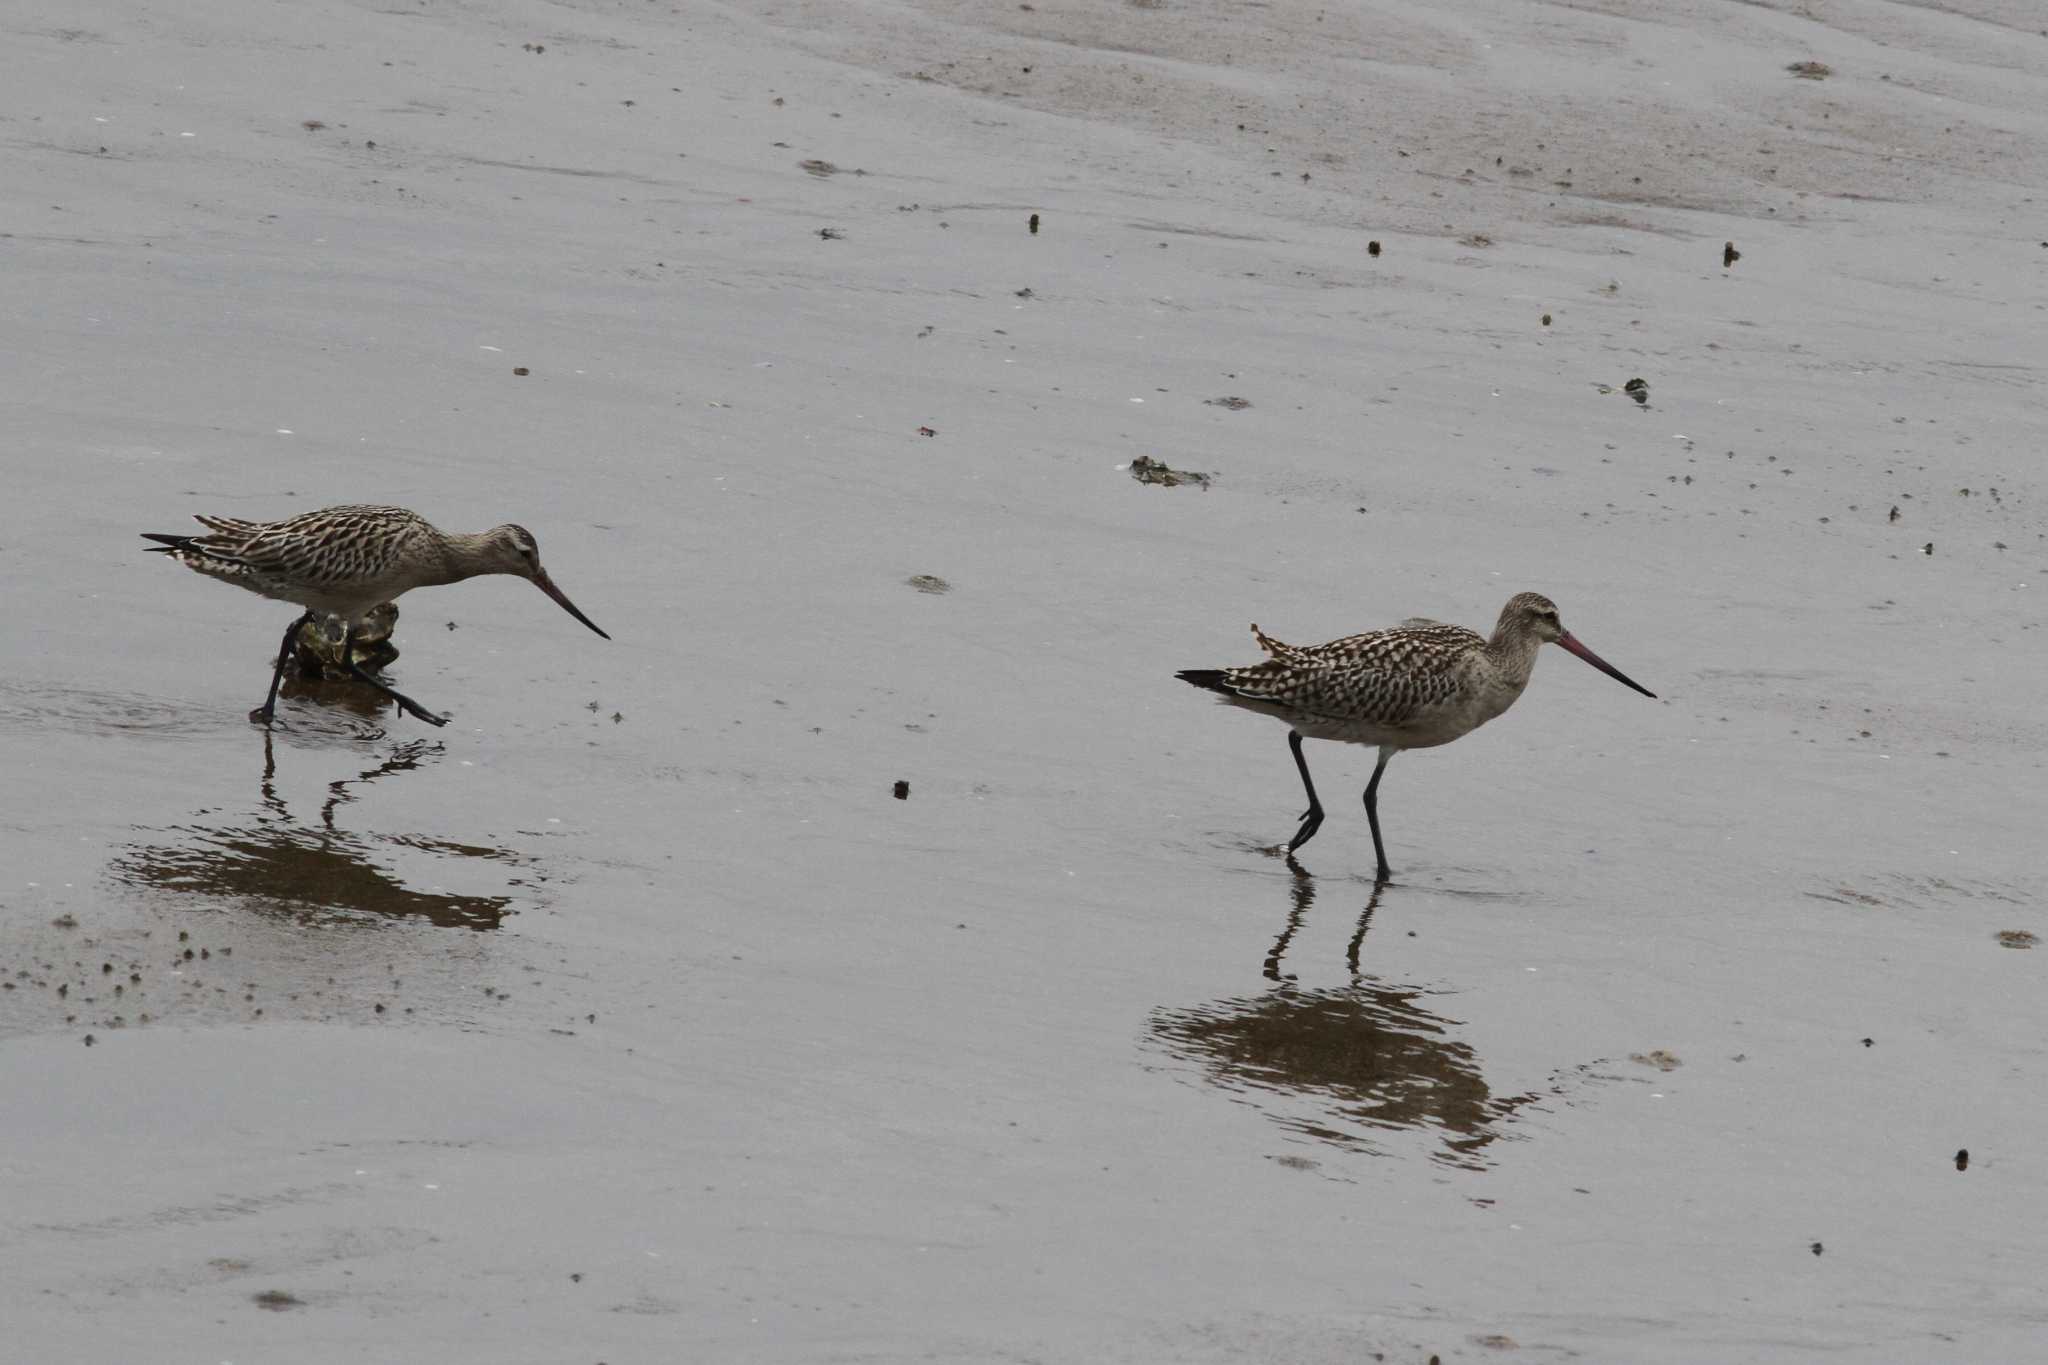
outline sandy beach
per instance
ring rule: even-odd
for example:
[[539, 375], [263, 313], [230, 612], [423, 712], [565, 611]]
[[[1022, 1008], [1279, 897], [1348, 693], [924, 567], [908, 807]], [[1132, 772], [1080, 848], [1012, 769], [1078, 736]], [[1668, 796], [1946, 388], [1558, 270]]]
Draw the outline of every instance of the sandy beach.
[[[2048, 476], [2048, 17], [2021, 0], [1226, 3], [1222, 0], [19, 1], [0, 16], [0, 348], [6, 355], [0, 942], [0, 1361], [6, 1365], [1290, 1362], [2016, 1362], [2043, 1354], [2048, 1026], [2046, 935]], [[140, 552], [199, 512], [264, 520], [345, 502], [398, 503], [458, 531], [518, 521], [608, 643], [507, 577], [406, 595], [389, 678], [454, 717], [435, 731], [344, 685], [289, 684], [271, 733], [249, 724], [290, 611]], [[1394, 881], [1379, 888], [1360, 794], [1371, 750], [1309, 745], [1329, 819], [1294, 871], [1271, 851], [1301, 814], [1284, 729], [1173, 678], [1261, 657], [1247, 626], [1306, 645], [1424, 615], [1481, 629], [1529, 589], [1655, 702], [1550, 649], [1514, 710], [1457, 744], [1396, 758], [1379, 793]], [[1131, 477], [1140, 458], [1210, 478], [1169, 487]]]

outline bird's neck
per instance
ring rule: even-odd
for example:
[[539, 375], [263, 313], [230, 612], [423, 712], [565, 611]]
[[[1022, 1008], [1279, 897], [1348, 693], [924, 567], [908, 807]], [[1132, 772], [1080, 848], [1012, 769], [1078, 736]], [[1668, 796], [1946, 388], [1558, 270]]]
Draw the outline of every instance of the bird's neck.
[[454, 583], [494, 571], [486, 550], [484, 534], [442, 533], [442, 564], [434, 581], [436, 585]]
[[1503, 620], [1497, 626], [1484, 650], [1498, 677], [1517, 688], [1526, 685], [1543, 642], [1535, 633]]

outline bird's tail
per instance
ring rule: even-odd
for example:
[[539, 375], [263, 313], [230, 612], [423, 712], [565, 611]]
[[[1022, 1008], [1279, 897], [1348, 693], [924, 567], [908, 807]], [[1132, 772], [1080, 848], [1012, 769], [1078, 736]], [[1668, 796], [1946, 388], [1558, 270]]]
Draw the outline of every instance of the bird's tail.
[[1235, 690], [1226, 682], [1226, 675], [1223, 670], [1207, 669], [1177, 671], [1175, 676], [1192, 685], [1223, 694], [1232, 694]]
[[161, 533], [141, 533], [142, 538], [159, 543], [146, 548], [145, 552], [158, 553], [172, 553], [176, 551], [190, 549], [195, 537]]

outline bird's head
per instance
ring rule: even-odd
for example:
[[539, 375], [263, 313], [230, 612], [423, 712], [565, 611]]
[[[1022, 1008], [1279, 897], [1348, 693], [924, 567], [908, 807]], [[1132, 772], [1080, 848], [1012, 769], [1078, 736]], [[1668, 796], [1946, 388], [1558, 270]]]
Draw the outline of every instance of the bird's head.
[[516, 524], [504, 524], [484, 533], [480, 538], [479, 555], [485, 572], [515, 575], [531, 581], [581, 623], [603, 638], [611, 638], [572, 603], [554, 583], [539, 560], [536, 540], [530, 531]]
[[1556, 643], [1604, 673], [1643, 695], [1654, 698], [1655, 694], [1635, 682], [1606, 662], [1579, 641], [1562, 626], [1559, 612], [1554, 602], [1541, 594], [1521, 593], [1510, 599], [1504, 608], [1497, 629], [1497, 637], [1532, 637], [1540, 642]]
[[1559, 642], [1567, 633], [1562, 626], [1559, 611], [1555, 603], [1541, 594], [1526, 592], [1512, 597], [1503, 610], [1499, 625], [1511, 633], [1532, 635], [1544, 643]]

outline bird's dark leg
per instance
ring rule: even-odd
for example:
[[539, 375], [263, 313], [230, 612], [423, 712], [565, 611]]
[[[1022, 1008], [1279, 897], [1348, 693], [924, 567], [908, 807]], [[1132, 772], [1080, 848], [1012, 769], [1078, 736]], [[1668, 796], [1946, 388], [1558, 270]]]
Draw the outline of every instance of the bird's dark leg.
[[283, 636], [272, 681], [264, 705], [250, 713], [249, 719], [253, 723], [269, 726], [274, 718], [274, 706], [285, 670], [293, 660], [295, 644], [302, 628], [313, 620], [313, 613], [309, 610], [293, 622]]
[[405, 712], [424, 722], [437, 726], [446, 725], [447, 718], [435, 715], [410, 698], [378, 681], [357, 664], [353, 655], [353, 622], [345, 622], [340, 656], [346, 670], [353, 678], [390, 698]]
[[1374, 842], [1377, 861], [1377, 882], [1383, 883], [1391, 879], [1391, 870], [1386, 859], [1377, 812], [1377, 789], [1385, 768], [1396, 750], [1391, 747], [1381, 747], [1374, 772], [1364, 792], [1363, 798]]
[[1302, 751], [1302, 737], [1298, 731], [1289, 731], [1289, 745], [1309, 799], [1309, 807], [1302, 817], [1302, 823], [1295, 836], [1285, 847], [1290, 855], [1314, 836], [1323, 820], [1324, 814], [1312, 782]]

